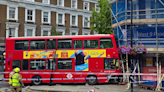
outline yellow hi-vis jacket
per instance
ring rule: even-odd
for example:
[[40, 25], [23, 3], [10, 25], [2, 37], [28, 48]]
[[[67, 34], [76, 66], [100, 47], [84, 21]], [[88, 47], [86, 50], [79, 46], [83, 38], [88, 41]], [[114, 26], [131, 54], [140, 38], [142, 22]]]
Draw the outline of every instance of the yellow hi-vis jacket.
[[9, 81], [9, 85], [11, 82], [12, 86], [24, 86], [22, 82], [22, 77], [19, 73], [15, 73], [15, 75], [14, 73]]

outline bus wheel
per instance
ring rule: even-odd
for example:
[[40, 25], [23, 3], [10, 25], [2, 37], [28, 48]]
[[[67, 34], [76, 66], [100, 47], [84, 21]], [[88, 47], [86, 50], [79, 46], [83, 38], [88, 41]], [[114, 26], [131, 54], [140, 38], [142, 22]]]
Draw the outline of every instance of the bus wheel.
[[40, 85], [42, 83], [42, 79], [39, 75], [35, 75], [34, 77], [33, 75], [32, 82], [34, 85]]
[[93, 85], [97, 84], [97, 77], [95, 76], [88, 76], [87, 79], [87, 83], [91, 85]]

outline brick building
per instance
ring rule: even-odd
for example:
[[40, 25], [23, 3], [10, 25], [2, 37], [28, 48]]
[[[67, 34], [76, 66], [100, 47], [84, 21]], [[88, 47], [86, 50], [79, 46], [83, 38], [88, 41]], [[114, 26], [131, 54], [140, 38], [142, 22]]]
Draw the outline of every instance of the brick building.
[[12, 37], [19, 37], [26, 36], [24, 37], [30, 36], [34, 37], [35, 36], [49, 36], [51, 33], [51, 29], [55, 27], [57, 32], [59, 32], [63, 35], [85, 35], [94, 34], [94, 33], [90, 28], [91, 24], [86, 21], [90, 20], [92, 10], [94, 7], [97, 11], [97, 0], [0, 0], [0, 46], [4, 46], [4, 39], [8, 37], [9, 37], [10, 33]]
[[32, 36], [30, 37], [39, 36], [47, 36], [51, 35], [51, 29], [54, 28], [63, 35], [85, 35], [94, 34], [95, 32], [90, 29], [91, 24], [86, 21], [90, 20], [92, 9], [95, 8], [95, 10], [98, 10], [97, 5], [97, 0], [0, 0], [0, 50], [0, 56], [4, 50], [5, 46], [5, 38], [9, 37], [10, 34], [13, 37], [20, 37], [24, 36], [27, 37]]

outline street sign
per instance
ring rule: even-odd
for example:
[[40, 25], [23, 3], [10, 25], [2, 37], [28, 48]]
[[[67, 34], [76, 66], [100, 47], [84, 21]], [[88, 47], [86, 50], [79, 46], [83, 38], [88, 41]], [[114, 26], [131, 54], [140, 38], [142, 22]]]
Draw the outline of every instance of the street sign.
[[95, 90], [94, 89], [90, 89], [86, 92], [95, 92]]

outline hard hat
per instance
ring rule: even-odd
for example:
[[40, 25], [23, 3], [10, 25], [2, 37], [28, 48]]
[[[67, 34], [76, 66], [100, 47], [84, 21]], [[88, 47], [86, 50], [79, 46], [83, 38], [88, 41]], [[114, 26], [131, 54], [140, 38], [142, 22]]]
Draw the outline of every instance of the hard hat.
[[20, 70], [18, 67], [14, 69], [14, 70], [17, 74]]

